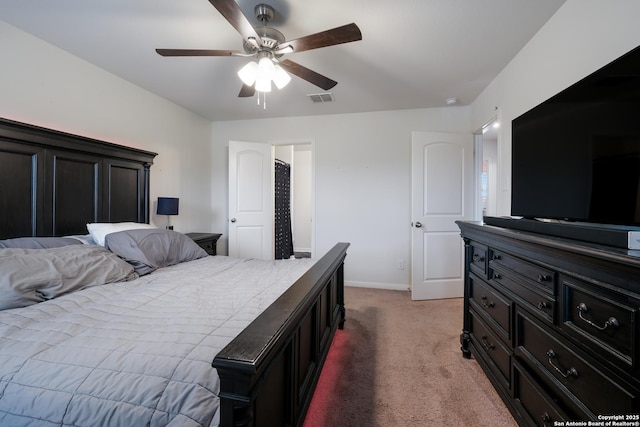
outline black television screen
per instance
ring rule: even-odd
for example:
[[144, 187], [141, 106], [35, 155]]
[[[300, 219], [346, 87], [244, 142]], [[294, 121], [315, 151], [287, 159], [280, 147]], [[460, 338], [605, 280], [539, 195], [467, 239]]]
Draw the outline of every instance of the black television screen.
[[511, 215], [528, 218], [551, 219], [606, 224], [640, 226], [640, 46], [513, 120], [512, 125], [512, 192]]

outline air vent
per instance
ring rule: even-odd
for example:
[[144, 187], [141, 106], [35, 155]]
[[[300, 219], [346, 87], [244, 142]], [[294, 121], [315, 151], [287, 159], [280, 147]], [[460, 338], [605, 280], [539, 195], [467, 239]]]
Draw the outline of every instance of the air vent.
[[307, 95], [313, 103], [320, 103], [333, 102], [334, 100], [332, 93], [320, 93], [316, 94], [311, 94]]

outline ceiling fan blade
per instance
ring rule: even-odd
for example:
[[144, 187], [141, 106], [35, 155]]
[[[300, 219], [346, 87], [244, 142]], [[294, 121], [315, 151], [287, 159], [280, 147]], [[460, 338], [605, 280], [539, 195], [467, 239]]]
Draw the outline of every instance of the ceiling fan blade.
[[282, 43], [278, 47], [279, 50], [287, 48], [289, 46], [293, 47], [294, 52], [298, 52], [330, 46], [345, 43], [362, 40], [362, 35], [360, 29], [354, 22], [343, 26], [321, 32], [296, 39]]
[[326, 77], [299, 64], [289, 60], [281, 60], [279, 63], [285, 70], [325, 90], [329, 90], [335, 86], [337, 82]]
[[255, 92], [255, 87], [253, 86], [249, 86], [245, 84], [244, 83], [238, 96], [239, 97], [250, 97], [254, 96]]
[[159, 55], [167, 57], [186, 56], [247, 56], [244, 51], [232, 50], [216, 50], [194, 49], [156, 49], [156, 51]]
[[210, 2], [218, 11], [241, 35], [245, 40], [254, 39], [259, 46], [261, 46], [261, 39], [256, 32], [254, 28], [241, 10], [237, 3], [233, 0], [209, 0]]

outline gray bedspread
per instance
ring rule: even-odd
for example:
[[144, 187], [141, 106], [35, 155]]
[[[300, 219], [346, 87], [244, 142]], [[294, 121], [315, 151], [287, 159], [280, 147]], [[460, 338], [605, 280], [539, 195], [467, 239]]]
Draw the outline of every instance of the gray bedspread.
[[34, 305], [0, 312], [0, 426], [214, 426], [219, 424], [218, 377], [211, 365], [214, 356], [300, 276], [312, 264], [313, 260], [249, 261], [217, 256], [204, 258], [161, 269], [135, 280], [92, 287]]

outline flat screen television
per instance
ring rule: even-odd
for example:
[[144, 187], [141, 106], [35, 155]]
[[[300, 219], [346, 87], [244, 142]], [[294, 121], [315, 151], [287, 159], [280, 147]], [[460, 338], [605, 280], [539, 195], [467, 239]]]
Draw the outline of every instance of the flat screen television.
[[639, 227], [640, 223], [640, 46], [513, 120], [512, 125], [512, 188], [511, 215], [528, 219], [538, 219]]

